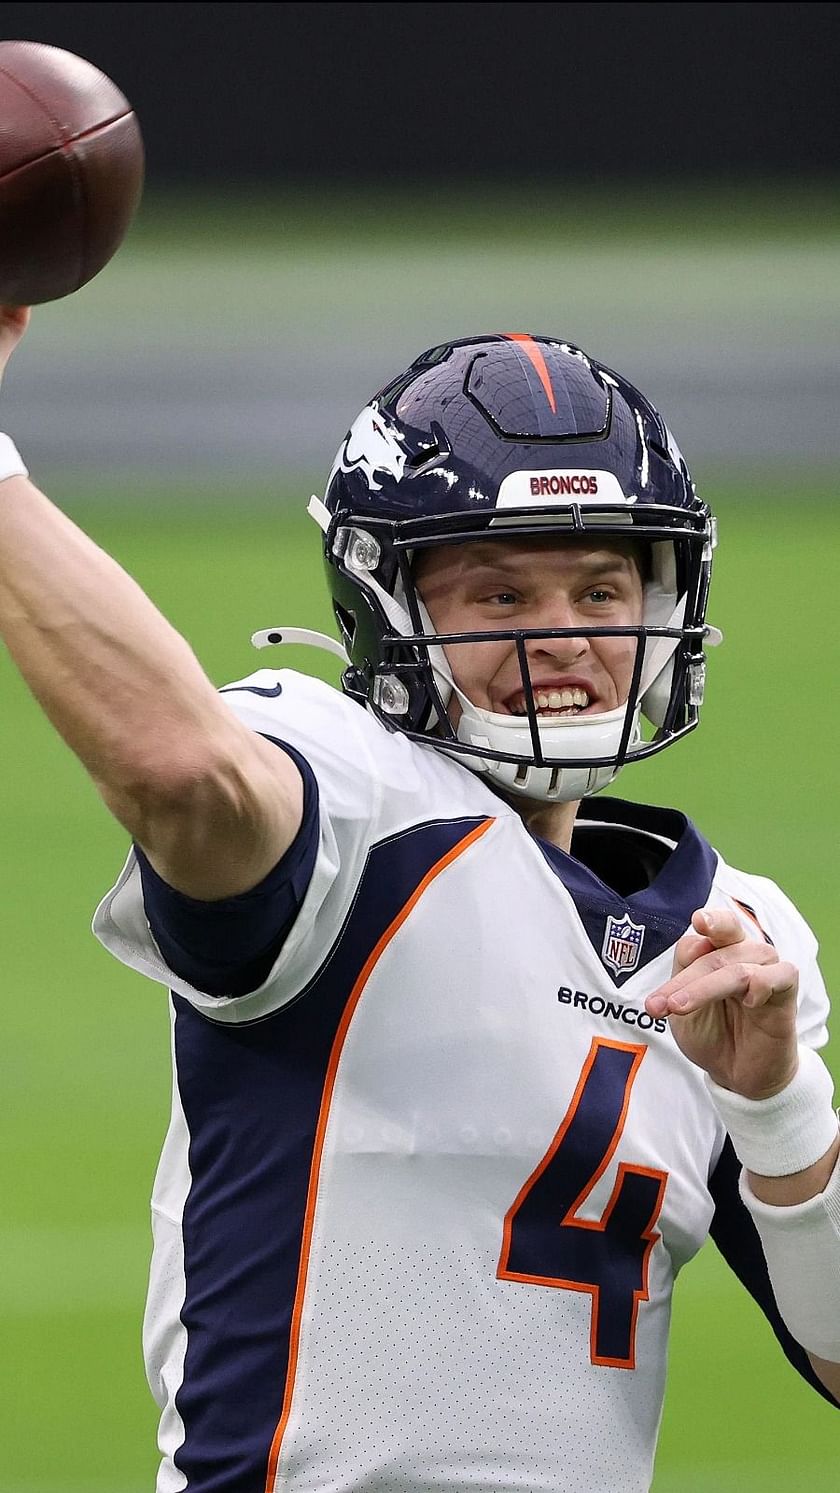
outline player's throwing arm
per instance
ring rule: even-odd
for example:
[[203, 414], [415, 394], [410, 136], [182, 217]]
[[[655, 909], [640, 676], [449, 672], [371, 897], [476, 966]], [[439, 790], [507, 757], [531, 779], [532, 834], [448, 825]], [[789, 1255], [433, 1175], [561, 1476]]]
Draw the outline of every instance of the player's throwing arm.
[[[302, 787], [299, 772], [287, 755], [239, 723], [220, 698], [185, 641], [154, 607], [137, 584], [33, 485], [11, 439], [0, 436], [0, 632], [20, 672], [57, 730], [87, 769], [109, 808], [144, 849], [160, 874], [176, 889], [202, 900], [234, 895], [256, 885], [293, 840], [302, 816]], [[28, 309], [0, 307], [0, 374], [27, 328]]]

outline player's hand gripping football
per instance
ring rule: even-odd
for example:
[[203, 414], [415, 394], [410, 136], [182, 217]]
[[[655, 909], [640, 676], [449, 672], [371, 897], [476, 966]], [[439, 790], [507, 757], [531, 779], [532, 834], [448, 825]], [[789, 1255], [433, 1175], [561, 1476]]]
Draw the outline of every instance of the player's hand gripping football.
[[0, 305], [0, 379], [11, 356], [24, 334], [29, 322], [31, 312], [28, 306]]
[[685, 933], [676, 946], [673, 977], [645, 1000], [646, 1009], [651, 1015], [668, 1017], [675, 1040], [684, 1054], [721, 1086], [751, 1099], [766, 1099], [786, 1087], [798, 1068], [796, 1020], [798, 972], [792, 964], [780, 960], [774, 946], [748, 936], [737, 914], [721, 909], [696, 911], [692, 918], [693, 931]]

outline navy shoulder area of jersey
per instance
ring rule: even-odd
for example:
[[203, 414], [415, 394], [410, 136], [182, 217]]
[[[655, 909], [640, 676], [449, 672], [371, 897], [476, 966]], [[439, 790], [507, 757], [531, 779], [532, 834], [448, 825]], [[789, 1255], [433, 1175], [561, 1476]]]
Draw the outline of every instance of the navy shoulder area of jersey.
[[300, 910], [315, 867], [319, 841], [318, 789], [314, 775], [307, 761], [287, 743], [276, 741], [275, 745], [292, 756], [303, 779], [303, 808], [301, 824], [295, 839], [271, 871], [258, 884], [245, 893], [213, 901], [197, 900], [173, 888], [157, 873], [140, 847], [135, 845], [145, 909], [152, 935], [170, 970], [210, 996], [240, 996], [250, 993], [266, 979]]

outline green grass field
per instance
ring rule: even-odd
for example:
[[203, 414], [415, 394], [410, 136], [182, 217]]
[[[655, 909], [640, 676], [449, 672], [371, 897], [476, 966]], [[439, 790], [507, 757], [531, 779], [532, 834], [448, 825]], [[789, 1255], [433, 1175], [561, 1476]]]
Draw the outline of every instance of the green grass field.
[[[119, 869], [126, 840], [3, 656], [0, 660], [4, 851], [0, 873], [5, 981], [0, 1309], [3, 1323], [3, 1394], [0, 1403], [0, 1493], [149, 1493], [154, 1484], [156, 1415], [143, 1378], [139, 1340], [149, 1245], [147, 1198], [169, 1108], [168, 1027], [164, 993], [111, 961], [87, 932], [92, 909]], [[824, 938], [824, 970], [836, 989], [840, 968], [835, 916], [837, 677], [840, 656], [834, 624], [836, 529], [831, 492], [816, 480], [784, 508], [781, 491], [738, 491], [721, 482], [711, 495], [720, 512], [722, 541], [710, 615], [728, 637], [711, 664], [708, 706], [701, 731], [663, 756], [624, 773], [622, 793], [685, 807], [732, 862], [779, 879]], [[785, 1364], [756, 1309], [711, 1253], [704, 1252], [678, 1283], [669, 1388], [655, 1493], [767, 1492], [835, 1489], [838, 1421]], [[98, 541], [121, 560], [192, 643], [213, 680], [220, 683], [280, 657], [252, 652], [247, 639], [254, 628], [285, 622], [328, 627], [315, 527], [268, 505], [235, 515], [220, 492], [169, 516], [138, 491], [136, 507], [115, 518], [104, 504], [73, 509]], [[282, 662], [311, 668], [320, 655], [290, 653]]]

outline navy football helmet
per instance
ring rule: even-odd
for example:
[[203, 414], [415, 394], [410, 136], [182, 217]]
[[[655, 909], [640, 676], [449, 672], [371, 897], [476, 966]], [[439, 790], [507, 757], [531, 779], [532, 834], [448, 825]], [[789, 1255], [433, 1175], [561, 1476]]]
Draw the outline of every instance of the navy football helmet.
[[[449, 752], [505, 790], [543, 800], [571, 801], [605, 787], [625, 763], [660, 751], [696, 726], [705, 682], [704, 644], [720, 638], [704, 621], [716, 527], [708, 506], [698, 496], [681, 453], [656, 408], [628, 382], [562, 339], [511, 333], [473, 337], [435, 346], [374, 396], [355, 420], [336, 455], [323, 500], [314, 497], [309, 507], [322, 529], [328, 582], [347, 660], [342, 687], [388, 727]], [[458, 643], [487, 639], [487, 632], [436, 634], [413, 579], [413, 559], [421, 549], [470, 541], [534, 536], [631, 538], [647, 550], [642, 624], [633, 628], [493, 629], [494, 639], [510, 639], [519, 655], [526, 714], [506, 715], [478, 709], [453, 680], [451, 661]], [[616, 711], [540, 716], [528, 668], [529, 639], [601, 634], [635, 638], [635, 661], [629, 697]], [[455, 693], [462, 709], [454, 726], [447, 709]], [[291, 640], [290, 633], [268, 632], [259, 641]]]

